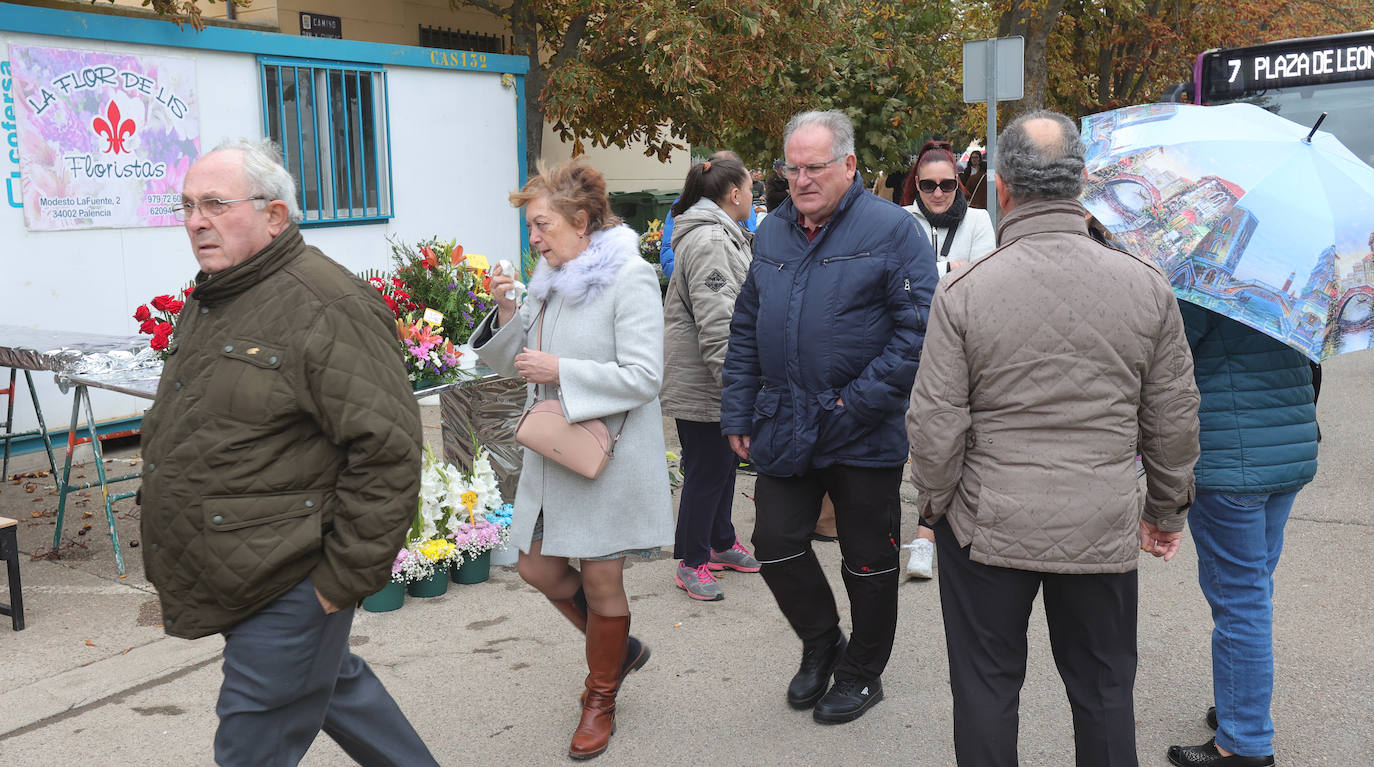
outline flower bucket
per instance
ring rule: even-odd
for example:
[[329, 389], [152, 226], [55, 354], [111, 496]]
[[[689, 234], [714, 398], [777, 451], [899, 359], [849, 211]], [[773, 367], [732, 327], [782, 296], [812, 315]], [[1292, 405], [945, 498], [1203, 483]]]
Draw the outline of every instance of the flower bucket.
[[363, 599], [362, 604], [365, 611], [378, 613], [393, 611], [399, 609], [403, 606], [406, 594], [406, 585], [396, 581], [390, 581], [379, 591]]
[[488, 580], [490, 572], [491, 552], [488, 550], [475, 557], [465, 559], [463, 563], [457, 570], [452, 572], [452, 579], [454, 583], [469, 585], [480, 583]]
[[413, 582], [409, 585], [407, 590], [410, 596], [420, 598], [428, 598], [440, 596], [447, 592], [449, 577], [448, 573], [449, 567], [447, 562], [436, 564], [434, 573], [427, 578]]
[[497, 566], [515, 566], [518, 562], [519, 549], [514, 545], [509, 544], [490, 550], [490, 564]]

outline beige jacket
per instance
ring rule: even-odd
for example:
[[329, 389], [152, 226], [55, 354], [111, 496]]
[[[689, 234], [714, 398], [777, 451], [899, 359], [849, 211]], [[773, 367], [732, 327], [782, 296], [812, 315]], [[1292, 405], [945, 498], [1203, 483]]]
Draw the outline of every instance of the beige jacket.
[[664, 303], [664, 384], [660, 395], [664, 416], [699, 422], [720, 421], [722, 375], [736, 298], [748, 272], [751, 257], [749, 233], [726, 215], [714, 202], [704, 198], [675, 219], [672, 245], [677, 258]]
[[[968, 268], [945, 278], [935, 293], [924, 350], [907, 417], [914, 482], [928, 503], [927, 520], [945, 518], [974, 561], [996, 566], [1060, 573], [1126, 572], [1136, 568], [1140, 515], [1165, 531], [1181, 531], [1194, 492], [1192, 468], [1198, 456], [1198, 396], [1178, 305], [1161, 271], [1151, 263], [1101, 245], [1087, 235], [1083, 209], [1076, 201], [1021, 203], [1002, 220], [998, 233], [1002, 247]], [[1144, 457], [1146, 491], [1137, 480], [1136, 453]]]

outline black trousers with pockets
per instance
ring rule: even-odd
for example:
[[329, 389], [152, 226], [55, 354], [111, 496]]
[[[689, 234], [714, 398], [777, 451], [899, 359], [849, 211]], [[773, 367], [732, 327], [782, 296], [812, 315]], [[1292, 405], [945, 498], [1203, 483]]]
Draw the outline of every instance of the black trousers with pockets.
[[842, 577], [849, 597], [853, 624], [849, 647], [836, 670], [836, 678], [879, 679], [891, 654], [897, 620], [898, 562], [901, 466], [873, 468], [831, 465], [796, 477], [773, 477], [759, 474], [756, 484], [756, 525], [752, 539], [763, 576], [785, 617], [807, 648], [836, 640], [840, 636], [839, 619], [832, 591], [812, 548], [811, 536], [819, 516], [822, 497], [828, 493], [834, 503], [838, 536], [842, 557]]

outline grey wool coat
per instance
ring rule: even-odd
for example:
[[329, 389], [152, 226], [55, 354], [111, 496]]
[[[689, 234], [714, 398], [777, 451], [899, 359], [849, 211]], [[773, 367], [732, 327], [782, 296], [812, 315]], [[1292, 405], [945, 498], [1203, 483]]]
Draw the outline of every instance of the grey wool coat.
[[[516, 494], [510, 537], [519, 549], [528, 553], [536, 519], [544, 513], [543, 555], [580, 558], [673, 544], [674, 528], [658, 392], [663, 378], [663, 327], [659, 287], [653, 267], [638, 256], [638, 236], [624, 225], [592, 234], [587, 250], [557, 269], [540, 260], [529, 286], [529, 297], [509, 323], [498, 328], [495, 310], [481, 322], [472, 342], [479, 357], [500, 374], [518, 378], [513, 359], [525, 348], [539, 348], [559, 358], [559, 385], [528, 386], [527, 408], [536, 400], [557, 395], [570, 422], [603, 417], [613, 435], [625, 423], [611, 461], [598, 479], [589, 480], [526, 448]], [[540, 342], [538, 314], [547, 305]]]
[[661, 396], [664, 413], [669, 417], [698, 422], [720, 421], [722, 375], [736, 298], [748, 272], [751, 257], [749, 233], [726, 215], [713, 201], [704, 198], [675, 219], [672, 244], [677, 260], [664, 305], [666, 374]]

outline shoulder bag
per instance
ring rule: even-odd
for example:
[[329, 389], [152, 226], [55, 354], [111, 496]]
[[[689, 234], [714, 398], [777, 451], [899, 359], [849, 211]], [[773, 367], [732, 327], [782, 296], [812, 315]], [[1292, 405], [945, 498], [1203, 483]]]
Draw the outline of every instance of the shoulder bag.
[[[522, 415], [515, 427], [516, 442], [588, 479], [597, 479], [609, 462], [625, 423], [613, 436], [602, 419], [598, 418], [569, 423], [559, 398], [537, 399]], [[543, 320], [547, 303], [540, 310], [536, 342], [536, 349], [541, 349]]]

